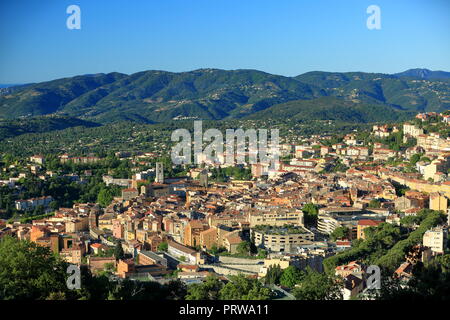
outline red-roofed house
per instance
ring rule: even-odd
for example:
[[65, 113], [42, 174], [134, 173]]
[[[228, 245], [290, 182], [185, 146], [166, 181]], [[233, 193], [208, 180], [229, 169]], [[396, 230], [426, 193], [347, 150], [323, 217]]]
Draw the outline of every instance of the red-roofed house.
[[106, 250], [106, 246], [102, 245], [104, 244], [96, 243], [94, 243], [90, 245], [91, 248], [94, 253], [95, 254], [99, 254], [100, 251], [102, 251]]
[[335, 274], [344, 278], [351, 274], [357, 274], [357, 275], [361, 274], [364, 270], [362, 265], [356, 261], [352, 261], [345, 265], [337, 266], [335, 269]]
[[129, 200], [138, 196], [139, 194], [138, 190], [135, 188], [129, 188], [127, 189], [123, 189], [122, 192], [122, 197], [124, 201], [125, 201]]
[[357, 230], [357, 239], [365, 239], [365, 235], [364, 230], [365, 229], [369, 227], [375, 227], [379, 225], [383, 221], [379, 221], [367, 219], [363, 219], [358, 221]]

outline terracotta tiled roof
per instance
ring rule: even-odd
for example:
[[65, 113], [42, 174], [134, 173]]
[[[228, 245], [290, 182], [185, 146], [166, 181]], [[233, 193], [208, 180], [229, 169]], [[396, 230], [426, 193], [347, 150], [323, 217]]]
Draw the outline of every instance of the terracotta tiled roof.
[[358, 221], [358, 225], [367, 226], [376, 226], [381, 223], [383, 222], [381, 221], [379, 221], [367, 219], [363, 219]]

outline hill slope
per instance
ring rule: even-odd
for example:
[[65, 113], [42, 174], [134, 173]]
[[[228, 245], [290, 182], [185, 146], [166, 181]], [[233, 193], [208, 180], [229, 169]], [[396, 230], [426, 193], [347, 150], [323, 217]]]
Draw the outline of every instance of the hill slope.
[[450, 106], [450, 82], [445, 80], [429, 80], [418, 78], [403, 78], [396, 75], [388, 75], [384, 74], [355, 72], [347, 73], [310, 72], [296, 77], [296, 79], [302, 82], [320, 87], [325, 93], [325, 95], [334, 96], [344, 100], [365, 104], [382, 104], [387, 105], [395, 109], [415, 112], [430, 111], [442, 111], [447, 110]]
[[[448, 73], [418, 72], [410, 69], [404, 73], [393, 75], [356, 72], [341, 73], [323, 72], [310, 72], [294, 77], [286, 77], [253, 70], [235, 70], [202, 69], [189, 72], [175, 73], [163, 71], [146, 71], [128, 75], [118, 73], [87, 75], [61, 79], [18, 87], [12, 87], [0, 93], [0, 119], [11, 119], [50, 114], [68, 116], [103, 123], [127, 120], [145, 123], [161, 122], [174, 119], [185, 118], [210, 119], [214, 120], [273, 116], [287, 108], [292, 112], [291, 116], [318, 116], [318, 113], [307, 112], [305, 105], [322, 114], [338, 113], [344, 109], [347, 114], [338, 117], [367, 120], [374, 119], [384, 120], [397, 119], [401, 113], [410, 114], [420, 111], [442, 111], [450, 108], [450, 81], [444, 77]], [[330, 100], [320, 100], [325, 97], [335, 97]], [[349, 111], [356, 112], [354, 116], [350, 117]], [[329, 106], [323, 105], [325, 101], [332, 104]], [[278, 106], [290, 102], [294, 104]], [[373, 108], [380, 112], [374, 113]]]
[[0, 121], [0, 141], [4, 139], [28, 133], [40, 133], [66, 129], [66, 128], [82, 126], [87, 128], [99, 126], [99, 124], [74, 118], [66, 117], [60, 117], [53, 116], [49, 117], [38, 117], [25, 120], [27, 121], [19, 120], [14, 120]]
[[385, 121], [397, 121], [409, 119], [413, 116], [413, 113], [396, 110], [388, 106], [381, 104], [359, 104], [351, 101], [347, 101], [334, 97], [323, 97], [311, 100], [297, 100], [275, 105], [262, 111], [253, 114], [247, 117], [249, 119], [263, 119], [267, 118], [276, 119], [280, 119], [287, 118], [291, 119], [330, 120], [335, 120], [347, 122], [352, 122], [363, 123]]

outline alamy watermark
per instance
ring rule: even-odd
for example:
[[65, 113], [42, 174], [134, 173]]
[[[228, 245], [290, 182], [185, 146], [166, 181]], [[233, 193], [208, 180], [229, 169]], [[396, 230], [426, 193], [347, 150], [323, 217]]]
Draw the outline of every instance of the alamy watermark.
[[366, 273], [371, 275], [367, 278], [366, 283], [367, 289], [377, 289], [377, 290], [381, 289], [381, 271], [379, 266], [375, 265], [371, 265], [367, 268]]
[[66, 19], [66, 25], [69, 30], [80, 29], [81, 29], [81, 10], [79, 6], [77, 5], [71, 5], [67, 7], [66, 12], [66, 13], [71, 15]]
[[[377, 5], [371, 5], [366, 8], [366, 13], [371, 15], [366, 19], [366, 25], [369, 30], [381, 30], [381, 8]], [[71, 5], [66, 8], [66, 13], [71, 15], [66, 19], [66, 25], [69, 30], [77, 30], [81, 29], [81, 8], [77, 5]]]
[[[208, 129], [203, 133], [202, 121], [194, 121], [193, 141], [190, 131], [186, 129], [177, 129], [172, 132], [171, 138], [172, 142], [179, 142], [172, 148], [171, 155], [172, 162], [177, 165], [194, 163], [198, 165], [205, 164], [233, 165], [242, 164], [256, 164], [260, 163], [268, 165], [269, 168], [275, 169], [279, 161], [279, 129], [270, 129], [270, 142], [268, 139], [268, 129], [248, 129], [244, 131], [243, 129], [227, 129], [225, 133], [225, 144], [224, 141], [224, 136], [220, 130], [213, 128]], [[210, 143], [203, 149], [203, 142]]]
[[71, 275], [67, 278], [66, 283], [68, 289], [72, 290], [77, 289], [81, 289], [81, 271], [79, 266], [75, 265], [69, 265], [66, 271], [66, 272]]
[[367, 8], [366, 13], [371, 15], [367, 18], [366, 25], [369, 30], [380, 30], [381, 28], [381, 10], [379, 6], [377, 5], [371, 5]]

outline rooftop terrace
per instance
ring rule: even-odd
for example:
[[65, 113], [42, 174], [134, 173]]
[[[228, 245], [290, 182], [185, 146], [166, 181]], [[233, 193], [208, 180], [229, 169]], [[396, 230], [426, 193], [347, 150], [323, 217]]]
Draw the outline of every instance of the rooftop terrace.
[[294, 234], [299, 234], [308, 233], [308, 231], [304, 228], [300, 226], [292, 225], [287, 225], [281, 226], [259, 225], [258, 225], [252, 228], [254, 231], [261, 232], [265, 234], [281, 235]]

